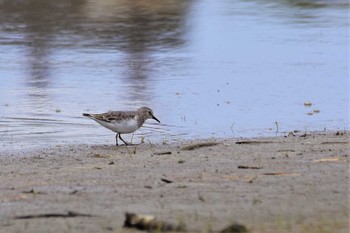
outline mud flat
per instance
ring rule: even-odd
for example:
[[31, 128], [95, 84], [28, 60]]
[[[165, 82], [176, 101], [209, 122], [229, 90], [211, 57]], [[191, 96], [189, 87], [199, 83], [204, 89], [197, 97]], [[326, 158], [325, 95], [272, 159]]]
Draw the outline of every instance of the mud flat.
[[172, 224], [185, 226], [188, 232], [218, 232], [234, 222], [244, 226], [251, 232], [349, 232], [349, 150], [350, 132], [332, 132], [289, 135], [285, 137], [232, 139], [218, 139], [187, 141], [170, 145], [144, 144], [136, 146], [82, 145], [57, 146], [33, 151], [1, 152], [0, 161], [0, 232], [123, 232], [133, 232], [138, 230], [123, 228], [126, 212], [155, 215], [158, 219]]

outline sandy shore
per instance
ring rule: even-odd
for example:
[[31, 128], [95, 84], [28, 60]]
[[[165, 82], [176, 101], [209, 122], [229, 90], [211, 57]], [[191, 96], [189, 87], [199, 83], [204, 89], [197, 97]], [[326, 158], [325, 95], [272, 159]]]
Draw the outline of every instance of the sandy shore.
[[[123, 228], [124, 212], [155, 215], [158, 219], [176, 224], [184, 224], [189, 232], [218, 232], [229, 224], [238, 223], [245, 226], [252, 232], [349, 232], [349, 148], [350, 132], [338, 135], [334, 133], [299, 135], [285, 137], [191, 141], [170, 145], [145, 144], [127, 147], [116, 147], [112, 145], [81, 145], [61, 146], [20, 153], [2, 153], [0, 157], [0, 232], [122, 232], [132, 232], [137, 230]], [[69, 210], [86, 216], [67, 216]]]

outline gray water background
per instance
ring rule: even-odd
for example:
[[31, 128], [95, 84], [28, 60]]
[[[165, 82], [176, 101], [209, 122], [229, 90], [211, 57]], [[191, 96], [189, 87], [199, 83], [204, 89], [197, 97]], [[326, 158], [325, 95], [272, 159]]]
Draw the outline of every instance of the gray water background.
[[[172, 0], [149, 0], [139, 1], [117, 0], [67, 0], [55, 1], [33, 0], [20, 1], [0, 0], [0, 148], [9, 150], [41, 146], [78, 143], [101, 144], [114, 144], [114, 133], [81, 116], [83, 112], [98, 113], [114, 110], [133, 110], [141, 106], [150, 106], [162, 123], [148, 121], [143, 128], [135, 133], [132, 140], [139, 143], [142, 138], [147, 142], [172, 142], [178, 140], [217, 137], [275, 136], [278, 125], [278, 133], [283, 134], [290, 131], [335, 130], [349, 129], [349, 1], [303, 0], [223, 0], [219, 1], [205, 0], [186, 1]], [[311, 101], [312, 107], [304, 106], [305, 101]], [[125, 135], [124, 139], [131, 140], [131, 135]]]

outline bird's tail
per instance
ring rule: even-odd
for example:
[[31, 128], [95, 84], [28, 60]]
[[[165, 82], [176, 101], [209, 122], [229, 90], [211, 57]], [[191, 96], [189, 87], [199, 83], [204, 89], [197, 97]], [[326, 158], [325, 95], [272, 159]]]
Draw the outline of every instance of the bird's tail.
[[85, 113], [83, 113], [83, 116], [87, 117], [91, 117], [91, 114]]

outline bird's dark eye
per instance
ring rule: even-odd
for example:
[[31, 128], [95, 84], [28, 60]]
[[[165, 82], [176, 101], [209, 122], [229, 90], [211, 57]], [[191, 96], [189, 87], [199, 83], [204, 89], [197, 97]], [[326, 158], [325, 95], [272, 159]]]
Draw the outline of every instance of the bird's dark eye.
[[152, 115], [152, 113], [153, 112], [149, 111], [149, 114]]

